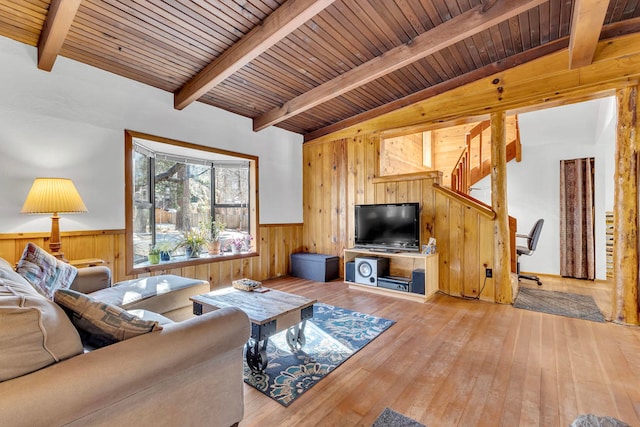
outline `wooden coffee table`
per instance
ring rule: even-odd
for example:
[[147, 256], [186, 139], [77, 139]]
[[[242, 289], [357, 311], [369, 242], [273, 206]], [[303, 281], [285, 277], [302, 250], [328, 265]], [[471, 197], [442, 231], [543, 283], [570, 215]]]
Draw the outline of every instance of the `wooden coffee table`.
[[260, 288], [254, 291], [243, 291], [231, 287], [192, 297], [194, 314], [198, 315], [225, 307], [236, 307], [244, 311], [251, 320], [251, 337], [246, 346], [245, 356], [249, 368], [254, 372], [261, 372], [265, 370], [268, 364], [266, 349], [269, 337], [286, 329], [287, 344], [294, 350], [301, 348], [305, 343], [304, 331], [307, 320], [313, 318], [313, 305], [317, 300], [268, 288]]

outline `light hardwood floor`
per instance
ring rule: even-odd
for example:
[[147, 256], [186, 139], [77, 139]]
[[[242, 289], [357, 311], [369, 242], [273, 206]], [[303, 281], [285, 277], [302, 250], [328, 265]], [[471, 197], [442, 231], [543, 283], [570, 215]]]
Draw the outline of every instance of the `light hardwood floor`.
[[[635, 426], [640, 426], [640, 328], [608, 323], [604, 324], [516, 309], [511, 306], [464, 300], [439, 294], [424, 304], [350, 289], [342, 282], [321, 283], [287, 277], [264, 282], [265, 286], [314, 298], [322, 302], [395, 320], [396, 324], [344, 363], [286, 408], [245, 384], [245, 417], [239, 426], [370, 426], [386, 406], [415, 419], [430, 427], [453, 426], [568, 426], [577, 415], [587, 413], [613, 416]], [[572, 285], [558, 278], [545, 279], [543, 288], [573, 292], [594, 293], [599, 304], [607, 305], [606, 284], [587, 282]]]

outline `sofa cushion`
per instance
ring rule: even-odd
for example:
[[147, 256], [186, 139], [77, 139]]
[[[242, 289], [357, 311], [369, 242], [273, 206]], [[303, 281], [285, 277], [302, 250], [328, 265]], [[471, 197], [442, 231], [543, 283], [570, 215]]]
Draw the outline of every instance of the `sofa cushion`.
[[157, 313], [151, 311], [140, 309], [135, 309], [133, 310], [126, 310], [128, 313], [146, 321], [156, 321], [160, 325], [166, 325], [174, 322], [170, 319]]
[[41, 248], [32, 243], [28, 243], [24, 250], [21, 258], [18, 262], [17, 268], [17, 272], [33, 285], [41, 294], [52, 300], [56, 290], [69, 288], [77, 273], [77, 268], [69, 264], [62, 262]]
[[78, 333], [60, 307], [35, 291], [29, 284], [0, 277], [0, 382], [29, 373], [83, 352], [82, 344]]
[[33, 288], [31, 284], [22, 276], [15, 271], [13, 266], [12, 266], [4, 259], [0, 257], [0, 278], [4, 279], [8, 279], [14, 282], [17, 282], [25, 284], [30, 287]]
[[98, 348], [134, 337], [148, 332], [162, 330], [162, 326], [156, 321], [147, 321], [128, 313], [122, 308], [96, 300], [84, 294], [69, 289], [58, 289], [54, 295], [54, 301], [63, 307], [78, 330], [85, 346], [94, 348]]
[[144, 309], [161, 314], [175, 321], [185, 320], [179, 316], [174, 316], [177, 310], [186, 309], [187, 313], [192, 313], [192, 302], [188, 299], [192, 296], [201, 294], [211, 291], [208, 281], [172, 275], [160, 275], [129, 280], [117, 283], [111, 287], [94, 292], [90, 294], [94, 299], [122, 307], [127, 310], [138, 309]]

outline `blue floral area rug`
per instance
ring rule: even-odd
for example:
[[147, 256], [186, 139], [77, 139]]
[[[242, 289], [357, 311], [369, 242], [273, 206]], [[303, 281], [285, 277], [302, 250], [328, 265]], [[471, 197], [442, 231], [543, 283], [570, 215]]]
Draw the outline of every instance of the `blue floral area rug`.
[[269, 338], [267, 349], [268, 365], [264, 373], [254, 373], [244, 364], [244, 381], [284, 406], [289, 406], [294, 400], [312, 387], [333, 370], [395, 323], [394, 321], [317, 302], [313, 308], [315, 317], [307, 321], [305, 331], [306, 342], [300, 350], [292, 351], [286, 341], [286, 330]]

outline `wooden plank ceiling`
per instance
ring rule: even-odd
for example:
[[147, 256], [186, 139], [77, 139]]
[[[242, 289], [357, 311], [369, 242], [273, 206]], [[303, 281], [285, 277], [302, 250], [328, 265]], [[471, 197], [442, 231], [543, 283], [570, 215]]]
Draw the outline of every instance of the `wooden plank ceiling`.
[[195, 100], [252, 118], [256, 131], [273, 125], [313, 138], [351, 124], [364, 114], [380, 114], [560, 49], [570, 47], [571, 68], [590, 64], [598, 39], [640, 31], [640, 0], [395, 0], [135, 0], [0, 0], [0, 34], [39, 48], [39, 68], [55, 71], [55, 57], [62, 56], [174, 93], [176, 109], [187, 108]]

